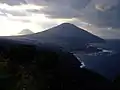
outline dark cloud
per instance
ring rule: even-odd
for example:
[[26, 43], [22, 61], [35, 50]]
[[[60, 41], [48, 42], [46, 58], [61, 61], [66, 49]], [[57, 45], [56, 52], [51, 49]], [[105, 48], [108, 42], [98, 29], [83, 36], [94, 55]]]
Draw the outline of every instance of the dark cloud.
[[75, 1], [71, 0], [44, 0], [47, 2], [45, 2], [47, 7], [44, 7], [42, 10], [42, 12], [48, 16], [48, 17], [53, 18], [76, 18], [80, 16], [81, 16], [82, 13], [79, 11], [81, 10], [87, 6], [87, 4], [92, 0], [73, 0]]
[[[98, 27], [105, 27], [120, 28], [120, 0], [0, 0], [1, 3], [6, 3], [10, 5], [14, 5], [18, 4], [23, 3], [25, 4], [30, 3], [42, 6], [44, 6], [45, 7], [40, 10], [32, 9], [31, 10], [27, 10], [27, 12], [34, 13], [44, 13], [47, 17], [52, 18], [62, 18], [69, 19], [74, 18], [78, 19], [77, 23], [79, 24], [79, 20], [81, 22], [86, 22], [90, 24], [96, 25]], [[26, 12], [22, 13], [23, 12], [15, 12], [11, 11], [13, 12], [8, 12], [11, 13], [13, 15], [18, 15], [22, 16], [26, 15]]]
[[[43, 12], [47, 17], [52, 18], [67, 18], [65, 19], [72, 18], [79, 17], [79, 13], [75, 11], [75, 10], [71, 8], [71, 9], [70, 11], [70, 7], [64, 6], [66, 7], [55, 6], [53, 7], [47, 7], [42, 9], [41, 12]], [[55, 8], [59, 8], [59, 10], [57, 9], [53, 9]]]
[[80, 10], [84, 8], [88, 5], [91, 0], [27, 0], [27, 3], [30, 3], [43, 6], [45, 7], [41, 10], [37, 10], [33, 9], [34, 10], [27, 10], [30, 12], [37, 13], [41, 13], [41, 12], [45, 14], [47, 16], [51, 18], [70, 18], [79, 17], [81, 15]]
[[[103, 2], [99, 3], [91, 3], [84, 11], [84, 17], [83, 15], [84, 20], [90, 23], [98, 26], [99, 27], [107, 27], [120, 28], [120, 16], [119, 18], [120, 14], [120, 2], [117, 3], [119, 4], [115, 4], [115, 2], [112, 6], [112, 1], [110, 5], [108, 4], [107, 6], [103, 6], [106, 4]], [[96, 10], [96, 5], [100, 5], [102, 6], [98, 6]], [[107, 1], [110, 3], [110, 1], [108, 0]]]
[[93, 0], [71, 0], [71, 5], [73, 8], [78, 10], [83, 9]]
[[[119, 28], [120, 26], [120, 1], [118, 0], [63, 0], [65, 1], [61, 0], [43, 0], [45, 1], [41, 3], [42, 6], [42, 4], [48, 7], [43, 8], [41, 11], [42, 12], [50, 18], [76, 18], [82, 20], [83, 22], [87, 22], [91, 24], [95, 25], [99, 27], [108, 27]], [[37, 10], [36, 12], [38, 12]]]

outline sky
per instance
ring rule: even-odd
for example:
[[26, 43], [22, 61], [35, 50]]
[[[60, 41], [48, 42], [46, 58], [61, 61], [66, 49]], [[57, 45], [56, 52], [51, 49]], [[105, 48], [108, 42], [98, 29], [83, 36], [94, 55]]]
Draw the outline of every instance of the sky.
[[106, 38], [120, 38], [120, 0], [0, 0], [0, 34], [1, 36], [6, 35], [14, 35], [18, 33], [22, 30], [25, 29], [29, 29], [36, 33], [36, 32], [40, 32], [47, 29], [65, 22], [73, 23], [74, 24], [81, 28], [83, 28], [88, 31], [96, 35]]

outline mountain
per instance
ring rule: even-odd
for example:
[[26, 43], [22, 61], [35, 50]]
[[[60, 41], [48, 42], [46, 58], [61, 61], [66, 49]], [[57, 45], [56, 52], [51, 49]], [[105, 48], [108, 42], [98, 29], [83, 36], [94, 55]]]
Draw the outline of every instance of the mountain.
[[32, 31], [28, 29], [25, 29], [23, 30], [18, 34], [22, 35], [33, 34], [35, 32], [32, 32]]
[[[15, 36], [11, 36], [6, 38], [16, 39], [18, 40], [19, 38], [20, 42], [22, 40], [28, 40], [33, 42], [34, 43], [44, 43], [53, 44], [65, 49], [69, 51], [84, 50], [85, 50], [90, 43], [103, 43], [106, 41], [104, 40], [99, 37], [92, 34], [87, 31], [77, 27], [77, 26], [74, 25], [69, 23], [64, 23], [62, 24], [57, 26], [49, 29], [42, 32], [41, 32], [36, 33], [27, 35]], [[28, 31], [30, 30], [26, 30], [24, 31]]]
[[30, 35], [26, 35], [25, 37], [33, 39], [36, 39], [43, 43], [51, 43], [56, 44], [63, 47], [67, 49], [80, 49], [84, 48], [86, 44], [91, 43], [99, 43], [104, 42], [104, 40], [84, 30], [72, 24], [68, 23], [64, 23], [62, 24], [57, 26], [50, 29], [46, 30], [45, 31]]
[[43, 37], [50, 37], [57, 38], [55, 37], [59, 38], [57, 37], [62, 38], [60, 37], [66, 38], [70, 38], [70, 39], [74, 38], [77, 39], [75, 38], [81, 39], [86, 41], [84, 42], [101, 42], [104, 40], [100, 38], [82, 29], [77, 27], [77, 26], [74, 25], [69, 23], [64, 23], [62, 24], [57, 26], [50, 29], [46, 30], [42, 32], [37, 33], [31, 36], [36, 38]]

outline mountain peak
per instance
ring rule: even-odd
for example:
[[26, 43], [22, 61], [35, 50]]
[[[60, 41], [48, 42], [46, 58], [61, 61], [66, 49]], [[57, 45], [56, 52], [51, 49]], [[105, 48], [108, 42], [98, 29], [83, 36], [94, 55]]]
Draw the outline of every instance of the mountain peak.
[[19, 34], [25, 35], [28, 34], [33, 34], [35, 32], [30, 31], [32, 30], [27, 29], [23, 29]]
[[58, 27], [66, 27], [64, 28], [70, 27], [68, 28], [73, 27], [77, 27], [73, 24], [69, 23], [63, 23], [57, 26]]
[[73, 25], [71, 26], [76, 26], [70, 23], [63, 23], [60, 25], [70, 26]]
[[74, 35], [75, 36], [81, 33], [85, 33], [90, 34], [89, 32], [81, 28], [76, 26], [76, 25], [69, 23], [63, 23], [55, 27], [49, 29], [43, 32], [47, 32], [46, 31], [50, 33], [58, 33], [58, 32], [65, 36], [72, 35], [73, 36]]

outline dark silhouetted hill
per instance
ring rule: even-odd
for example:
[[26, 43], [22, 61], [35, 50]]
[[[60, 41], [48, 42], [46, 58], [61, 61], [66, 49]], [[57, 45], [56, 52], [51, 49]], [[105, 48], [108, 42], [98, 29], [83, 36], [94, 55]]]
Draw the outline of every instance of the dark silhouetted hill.
[[[3, 66], [4, 63], [8, 63], [6, 64], [9, 69], [7, 69], [7, 72], [9, 76], [6, 78], [1, 78], [1, 72], [0, 75], [0, 90], [13, 90], [13, 88], [17, 88], [19, 90], [22, 88], [23, 88], [23, 83], [25, 83], [26, 85], [26, 78], [29, 79], [28, 77], [32, 77], [32, 80], [36, 83], [27, 83], [27, 86], [24, 87], [27, 88], [34, 88], [37, 90], [83, 90], [104, 90], [104, 88], [107, 90], [115, 90], [117, 89], [112, 89], [113, 85], [113, 83], [104, 77], [84, 67], [85, 68], [80, 68], [80, 67], [82, 64], [73, 54], [65, 51], [59, 48], [54, 48], [48, 45], [48, 46], [41, 44], [37, 45], [33, 43], [29, 43], [28, 40], [26, 41], [13, 40], [4, 38], [0, 38], [0, 58], [7, 58], [7, 60], [3, 60], [3, 64], [0, 64]], [[22, 74], [24, 74], [24, 71], [27, 76], [27, 78], [26, 76], [24, 81], [21, 75]], [[18, 88], [16, 82], [17, 83], [20, 82], [20, 88], [19, 86]], [[15, 75], [19, 73], [17, 72], [20, 72], [20, 75]], [[2, 72], [3, 70], [6, 72], [4, 69], [1, 69]], [[21, 80], [23, 81], [21, 84]], [[22, 67], [22, 72], [21, 70]], [[47, 87], [49, 86], [50, 88]]]

